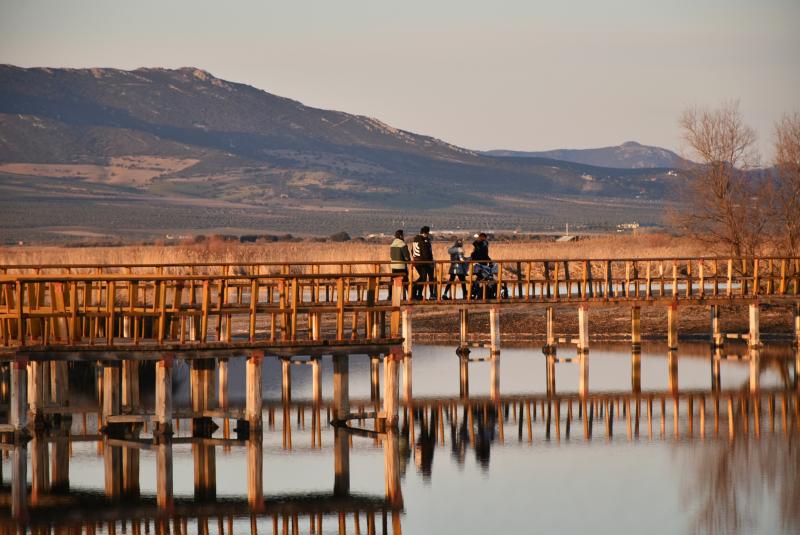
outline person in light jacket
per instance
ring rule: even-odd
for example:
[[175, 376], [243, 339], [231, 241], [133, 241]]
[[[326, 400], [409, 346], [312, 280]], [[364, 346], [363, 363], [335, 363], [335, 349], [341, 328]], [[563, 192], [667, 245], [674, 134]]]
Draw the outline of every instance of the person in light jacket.
[[[449, 279], [442, 296], [442, 299], [450, 299], [450, 291], [456, 278], [461, 282], [462, 294], [462, 299], [466, 298], [467, 294], [467, 290], [465, 282], [467, 273], [467, 265], [465, 261], [463, 242], [461, 239], [456, 239], [452, 247], [447, 250], [450, 256]], [[455, 290], [452, 297], [455, 298]]]
[[[400, 276], [403, 278], [403, 299], [407, 297], [406, 284], [408, 281], [408, 266], [411, 260], [411, 256], [407, 245], [404, 240], [404, 231], [400, 229], [395, 232], [395, 236], [390, 246], [391, 270], [393, 278]], [[393, 280], [389, 287], [389, 299], [391, 299], [392, 294]]]

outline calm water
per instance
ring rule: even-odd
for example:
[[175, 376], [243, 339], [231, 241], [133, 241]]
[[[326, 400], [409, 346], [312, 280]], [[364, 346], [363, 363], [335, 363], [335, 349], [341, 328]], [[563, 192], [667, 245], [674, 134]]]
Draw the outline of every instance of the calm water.
[[[293, 517], [282, 512], [297, 512], [297, 533], [318, 533], [321, 512], [323, 533], [370, 533], [373, 518], [376, 533], [516, 533], [547, 532], [574, 533], [800, 533], [800, 461], [795, 355], [789, 347], [769, 347], [761, 352], [757, 385], [752, 380], [749, 360], [722, 360], [719, 369], [722, 397], [712, 392], [712, 366], [706, 344], [685, 344], [671, 362], [663, 344], [642, 347], [639, 385], [635, 382], [629, 346], [593, 345], [588, 358], [588, 391], [577, 361], [555, 363], [555, 384], [548, 389], [546, 360], [539, 348], [503, 349], [498, 362], [470, 362], [466, 398], [459, 361], [453, 347], [416, 346], [412, 364], [414, 410], [402, 409], [400, 431], [392, 441], [371, 435], [345, 435], [327, 424], [327, 403], [332, 394], [332, 362], [323, 358], [321, 428], [315, 426], [311, 368], [292, 366], [291, 401], [283, 404], [280, 361], [265, 358], [263, 378], [265, 406], [263, 441], [235, 442], [236, 434], [222, 424], [214, 436], [219, 441], [190, 442], [188, 420], [183, 420], [171, 449], [174, 504], [170, 533], [253, 533], [294, 533]], [[54, 439], [32, 441], [22, 451], [7, 447], [3, 455], [2, 532], [11, 533], [11, 483], [15, 455], [25, 455], [29, 515], [34, 520], [50, 515], [62, 524], [70, 510], [92, 516], [96, 533], [155, 533], [163, 530], [150, 513], [157, 510], [159, 452], [143, 431], [142, 449], [126, 449], [98, 440], [96, 411], [73, 416], [66, 458]], [[350, 365], [351, 410], [373, 410], [370, 357], [353, 356]], [[270, 509], [256, 516], [247, 515], [248, 481], [261, 459], [263, 493]], [[230, 360], [230, 405], [242, 406], [244, 391], [244, 360]], [[188, 369], [177, 368], [176, 404], [188, 404]], [[138, 460], [138, 489], [125, 491], [122, 473], [131, 467], [130, 459]], [[68, 462], [68, 491], [55, 466]], [[93, 397], [73, 395], [72, 405], [91, 405]], [[372, 429], [372, 419], [351, 421], [353, 427]], [[349, 469], [336, 475], [337, 461], [349, 458]], [[387, 488], [400, 483], [390, 507]], [[745, 347], [729, 346], [727, 353], [746, 353]], [[144, 388], [143, 403], [153, 402]], [[188, 510], [189, 519], [173, 521]], [[487, 356], [476, 349], [471, 357]]]

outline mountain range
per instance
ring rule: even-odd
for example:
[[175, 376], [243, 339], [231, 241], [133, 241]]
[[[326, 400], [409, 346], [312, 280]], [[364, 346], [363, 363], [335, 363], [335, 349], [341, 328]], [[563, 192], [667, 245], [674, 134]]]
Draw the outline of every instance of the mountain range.
[[635, 169], [656, 168], [672, 168], [677, 169], [686, 168], [689, 162], [672, 151], [659, 147], [643, 145], [634, 141], [629, 141], [616, 146], [586, 149], [560, 149], [538, 152], [503, 150], [491, 150], [483, 153], [492, 156], [538, 158], [545, 158], [602, 167]]
[[197, 68], [90, 69], [22, 68], [3, 64], [0, 68], [0, 205], [0, 237], [8, 242], [24, 235], [33, 239], [68, 232], [143, 235], [175, 230], [229, 230], [263, 228], [318, 234], [333, 230], [364, 232], [420, 218], [451, 227], [555, 228], [567, 221], [588, 226], [609, 225], [631, 216], [657, 223], [661, 211], [654, 208], [670, 189], [676, 174], [667, 168], [642, 168], [643, 156], [618, 169], [546, 156], [486, 153], [464, 149], [435, 138], [398, 129], [370, 117], [314, 108], [243, 84], [225, 81]]

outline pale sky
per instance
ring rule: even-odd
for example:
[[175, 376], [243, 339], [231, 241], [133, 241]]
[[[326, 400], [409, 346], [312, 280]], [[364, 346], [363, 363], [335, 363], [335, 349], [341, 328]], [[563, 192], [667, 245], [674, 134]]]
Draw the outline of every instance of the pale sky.
[[318, 107], [372, 116], [397, 127], [434, 136], [471, 149], [537, 150], [605, 146], [632, 140], [678, 150], [682, 147], [676, 120], [686, 106], [712, 106], [738, 98], [746, 120], [758, 131], [761, 151], [770, 158], [774, 122], [785, 112], [800, 110], [800, 0], [605, 0], [519, 1], [425, 0], [218, 1], [0, 0], [0, 62], [23, 66], [136, 68], [196, 66], [221, 78], [244, 83]]

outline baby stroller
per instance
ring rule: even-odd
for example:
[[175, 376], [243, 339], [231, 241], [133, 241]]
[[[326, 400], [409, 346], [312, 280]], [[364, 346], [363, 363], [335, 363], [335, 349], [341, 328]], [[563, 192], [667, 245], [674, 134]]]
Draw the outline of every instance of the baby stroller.
[[[471, 295], [472, 299], [496, 299], [498, 290], [497, 276], [499, 269], [497, 264], [490, 262], [485, 264], [481, 263], [477, 263], [473, 265], [473, 281], [471, 287]], [[507, 299], [508, 293], [504, 283], [503, 285], [501, 297]]]

